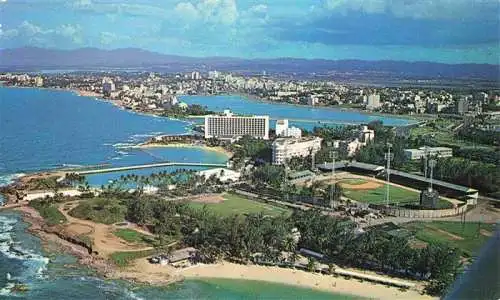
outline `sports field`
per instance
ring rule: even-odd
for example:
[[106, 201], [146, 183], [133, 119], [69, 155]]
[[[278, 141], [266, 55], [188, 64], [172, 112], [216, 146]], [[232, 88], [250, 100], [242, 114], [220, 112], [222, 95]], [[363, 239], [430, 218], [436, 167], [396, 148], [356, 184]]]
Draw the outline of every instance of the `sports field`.
[[[386, 195], [387, 185], [376, 181], [361, 179], [345, 179], [340, 181], [343, 191], [344, 196], [355, 201], [372, 204], [386, 204]], [[407, 204], [418, 205], [420, 201], [420, 196], [419, 192], [414, 191], [390, 184], [389, 190], [390, 194], [390, 204], [394, 204], [397, 203], [401, 205]], [[451, 208], [452, 204], [447, 200], [440, 198], [438, 204], [438, 209]]]
[[[387, 185], [376, 182], [370, 181], [361, 182], [357, 184], [349, 180], [348, 184], [341, 180], [341, 184], [345, 197], [349, 198], [355, 201], [373, 204], [385, 204], [386, 186]], [[390, 190], [390, 195], [391, 203], [395, 202], [402, 203], [415, 203], [419, 202], [419, 193], [396, 186], [390, 185], [389, 192]]]
[[291, 212], [289, 209], [284, 208], [248, 199], [248, 198], [234, 194], [224, 194], [220, 200], [221, 201], [204, 201], [190, 202], [189, 205], [195, 208], [202, 208], [206, 205], [210, 210], [218, 214], [225, 215], [243, 214], [254, 213], [259, 213], [261, 212], [266, 215], [275, 216], [281, 215], [283, 213], [287, 214]]
[[421, 241], [428, 243], [443, 243], [460, 249], [465, 256], [471, 256], [477, 253], [483, 245], [493, 233], [495, 229], [494, 224], [489, 224], [474, 222], [467, 222], [462, 224], [461, 222], [436, 221], [428, 222], [423, 222], [415, 221], [403, 225], [401, 226], [413, 232], [416, 238]]

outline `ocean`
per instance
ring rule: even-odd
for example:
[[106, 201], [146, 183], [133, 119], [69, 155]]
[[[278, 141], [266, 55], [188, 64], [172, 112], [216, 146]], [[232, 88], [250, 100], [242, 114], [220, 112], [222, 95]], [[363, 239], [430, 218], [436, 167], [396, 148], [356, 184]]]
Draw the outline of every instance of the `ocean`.
[[[182, 134], [189, 131], [191, 124], [183, 121], [148, 116], [119, 109], [108, 103], [79, 96], [71, 92], [42, 89], [0, 87], [0, 185], [5, 184], [21, 174], [73, 165], [85, 165], [106, 163], [116, 166], [155, 162], [160, 160], [221, 163], [228, 159], [225, 155], [217, 152], [194, 148], [162, 148], [142, 150], [129, 148], [131, 144], [136, 144], [158, 134]], [[21, 219], [18, 213], [2, 211], [0, 215], [0, 299], [224, 299], [356, 299], [349, 296], [337, 295], [283, 285], [240, 280], [190, 280], [164, 288], [137, 286], [127, 282], [101, 279], [87, 268], [78, 265], [74, 257], [61, 253], [45, 253], [39, 239], [25, 232], [27, 225]], [[230, 97], [198, 97], [189, 99], [220, 106], [224, 101], [236, 111], [248, 107], [247, 113], [270, 113], [275, 104], [266, 104]], [[100, 185], [118, 177], [120, 173], [89, 177], [92, 185]], [[10, 288], [16, 283], [27, 284], [28, 292], [11, 294]], [[293, 111], [302, 108], [284, 106], [287, 110], [304, 118], [316, 118], [316, 108], [311, 115]], [[334, 117], [329, 111], [324, 117]], [[349, 119], [357, 114], [349, 112]], [[147, 171], [133, 171], [143, 175]], [[344, 111], [335, 114], [342, 116]]]

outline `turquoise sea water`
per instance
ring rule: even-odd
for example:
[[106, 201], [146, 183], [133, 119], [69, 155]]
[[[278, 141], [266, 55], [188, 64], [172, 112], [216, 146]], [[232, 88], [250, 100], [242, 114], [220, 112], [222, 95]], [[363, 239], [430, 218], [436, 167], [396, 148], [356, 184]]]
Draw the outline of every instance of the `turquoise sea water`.
[[[50, 90], [6, 88], [0, 87], [0, 185], [8, 182], [18, 174], [55, 168], [65, 165], [82, 165], [107, 163], [118, 166], [155, 162], [160, 160], [220, 163], [227, 159], [219, 153], [193, 148], [164, 148], [141, 150], [127, 147], [157, 134], [180, 134], [188, 132], [189, 124], [185, 122], [142, 115], [124, 111], [102, 101], [96, 101], [67, 92]], [[1, 211], [0, 216], [0, 299], [225, 299], [354, 299], [340, 295], [336, 295], [281, 285], [233, 280], [188, 281], [165, 288], [142, 287], [119, 281], [104, 280], [94, 275], [90, 270], [77, 266], [74, 258], [68, 255], [43, 253], [39, 239], [25, 232], [26, 226], [17, 213]], [[238, 101], [248, 105], [249, 113], [254, 113], [264, 104], [258, 103], [257, 109], [247, 100], [232, 98], [227, 104], [242, 108]], [[92, 184], [99, 185], [117, 177], [120, 173], [88, 177]], [[14, 295], [9, 293], [9, 287], [16, 283], [28, 284], [29, 292]], [[223, 102], [220, 97], [192, 98], [204, 102]], [[133, 171], [140, 174], [161, 170]], [[314, 115], [303, 115], [303, 119]]]

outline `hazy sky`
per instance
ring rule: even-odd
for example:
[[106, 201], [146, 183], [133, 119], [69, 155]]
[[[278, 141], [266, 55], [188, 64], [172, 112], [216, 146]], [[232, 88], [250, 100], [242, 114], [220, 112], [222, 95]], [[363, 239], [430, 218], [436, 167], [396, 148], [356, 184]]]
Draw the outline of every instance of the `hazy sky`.
[[340, 59], [399, 60], [422, 60], [454, 63], [465, 62], [490, 63], [499, 64], [500, 0], [129, 0], [77, 0], [73, 1], [53, 0], [0, 0], [0, 48], [9, 48], [23, 46], [35, 46], [65, 49], [84, 47], [94, 47], [108, 49], [128, 47], [135, 47], [170, 54], [193, 56], [289, 57]]

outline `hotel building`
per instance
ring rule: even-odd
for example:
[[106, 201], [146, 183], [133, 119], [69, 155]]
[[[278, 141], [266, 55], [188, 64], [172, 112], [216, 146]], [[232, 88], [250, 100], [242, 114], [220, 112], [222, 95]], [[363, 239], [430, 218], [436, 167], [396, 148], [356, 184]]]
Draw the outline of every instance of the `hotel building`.
[[427, 147], [427, 150], [425, 147], [421, 147], [417, 149], [405, 149], [404, 152], [406, 158], [410, 160], [418, 160], [426, 156], [427, 155], [430, 157], [436, 157], [440, 158], [451, 157], [453, 156], [453, 150], [452, 148], [444, 147]]
[[296, 138], [278, 138], [273, 142], [272, 147], [272, 160], [274, 165], [280, 165], [286, 162], [286, 160], [290, 159], [293, 157], [305, 157], [311, 154], [315, 154], [321, 149], [321, 145], [322, 139], [318, 137], [309, 137], [300, 139]]
[[205, 116], [205, 138], [211, 138], [213, 137], [221, 139], [235, 139], [246, 135], [266, 140], [269, 139], [269, 116], [253, 116], [249, 117], [245, 116], [234, 116], [229, 110], [225, 110], [223, 116]]

